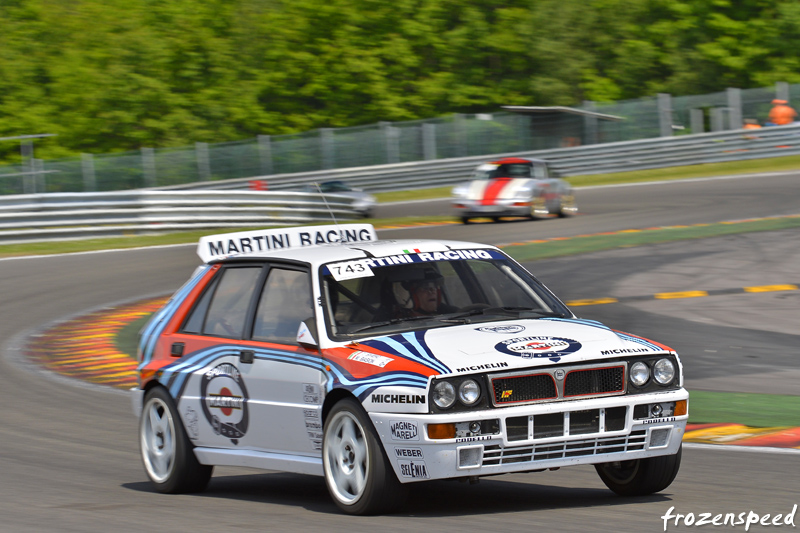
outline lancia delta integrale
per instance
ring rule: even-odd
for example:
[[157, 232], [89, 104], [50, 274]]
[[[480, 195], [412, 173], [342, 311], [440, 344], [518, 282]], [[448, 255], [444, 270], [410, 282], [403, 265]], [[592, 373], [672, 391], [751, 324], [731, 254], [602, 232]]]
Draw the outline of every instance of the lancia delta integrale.
[[399, 506], [415, 483], [443, 479], [474, 479], [490, 475], [536, 471], [592, 463], [605, 485], [620, 495], [645, 495], [668, 487], [679, 469], [688, 398], [677, 353], [664, 345], [578, 318], [529, 272], [495, 246], [468, 242], [415, 240], [379, 241], [371, 224], [350, 224], [231, 233], [201, 238], [198, 251], [203, 264], [142, 330], [139, 345], [139, 386], [133, 390], [134, 410], [140, 415], [139, 440], [145, 471], [158, 491], [174, 494], [205, 489], [215, 465], [237, 465], [323, 476], [334, 503], [347, 514], [386, 512]]

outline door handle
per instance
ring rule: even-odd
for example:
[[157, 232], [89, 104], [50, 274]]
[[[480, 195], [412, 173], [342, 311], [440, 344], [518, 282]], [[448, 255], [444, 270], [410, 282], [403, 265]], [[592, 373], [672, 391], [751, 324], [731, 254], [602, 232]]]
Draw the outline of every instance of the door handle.
[[254, 351], [250, 350], [242, 350], [240, 353], [240, 362], [244, 364], [252, 364], [254, 360]]

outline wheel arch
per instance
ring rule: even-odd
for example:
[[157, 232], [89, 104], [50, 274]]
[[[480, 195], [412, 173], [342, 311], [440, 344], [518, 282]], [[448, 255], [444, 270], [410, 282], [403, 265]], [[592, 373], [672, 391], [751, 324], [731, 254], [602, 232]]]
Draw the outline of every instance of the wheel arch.
[[323, 403], [322, 412], [322, 424], [324, 424], [331, 410], [336, 403], [345, 398], [352, 398], [361, 404], [354, 394], [345, 389], [334, 389], [327, 394]]

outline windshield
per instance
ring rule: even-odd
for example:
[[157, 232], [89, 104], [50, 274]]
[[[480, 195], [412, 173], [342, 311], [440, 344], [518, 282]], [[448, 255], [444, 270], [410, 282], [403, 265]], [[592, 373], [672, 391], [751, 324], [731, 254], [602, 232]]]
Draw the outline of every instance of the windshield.
[[563, 317], [572, 315], [561, 302], [519, 265], [497, 250], [450, 250], [445, 252], [417, 253], [328, 264], [322, 267], [323, 293], [325, 297], [327, 326], [331, 339], [342, 340], [465, 323], [478, 323], [520, 318]]

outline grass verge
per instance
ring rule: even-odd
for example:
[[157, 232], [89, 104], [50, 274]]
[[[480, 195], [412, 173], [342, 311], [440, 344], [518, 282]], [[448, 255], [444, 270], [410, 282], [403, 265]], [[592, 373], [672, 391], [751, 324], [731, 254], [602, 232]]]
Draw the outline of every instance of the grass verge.
[[689, 412], [689, 423], [735, 423], [748, 426], [761, 427], [790, 426], [795, 427], [800, 426], [800, 396], [696, 391], [690, 391]]

